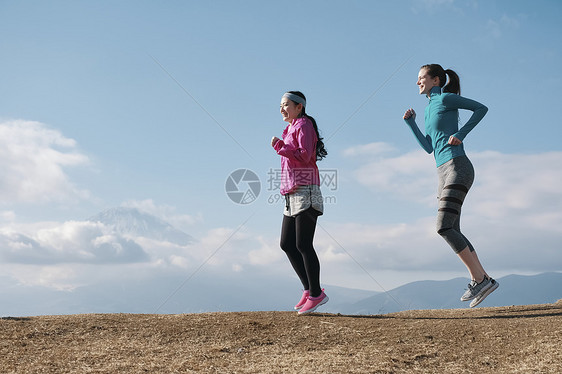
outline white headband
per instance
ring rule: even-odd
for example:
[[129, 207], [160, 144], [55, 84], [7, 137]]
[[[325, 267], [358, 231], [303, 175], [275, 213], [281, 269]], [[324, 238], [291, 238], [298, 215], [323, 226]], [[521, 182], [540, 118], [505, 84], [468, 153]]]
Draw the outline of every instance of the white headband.
[[306, 107], [306, 100], [303, 98], [295, 94], [287, 92], [287, 93], [284, 94], [283, 97], [293, 101], [297, 103], [299, 103], [303, 105], [303, 107]]

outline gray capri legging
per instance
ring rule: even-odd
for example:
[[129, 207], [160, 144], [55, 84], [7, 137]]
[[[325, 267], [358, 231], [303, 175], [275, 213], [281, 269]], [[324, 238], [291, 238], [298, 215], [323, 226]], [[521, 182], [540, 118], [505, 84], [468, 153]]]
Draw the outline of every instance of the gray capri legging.
[[474, 248], [467, 238], [461, 233], [460, 226], [460, 220], [461, 208], [467, 193], [472, 185], [474, 180], [474, 168], [467, 156], [460, 156], [450, 160], [437, 168], [439, 181], [438, 188], [438, 200], [437, 231], [447, 242], [451, 247], [455, 253], [459, 253], [468, 246], [471, 252]]

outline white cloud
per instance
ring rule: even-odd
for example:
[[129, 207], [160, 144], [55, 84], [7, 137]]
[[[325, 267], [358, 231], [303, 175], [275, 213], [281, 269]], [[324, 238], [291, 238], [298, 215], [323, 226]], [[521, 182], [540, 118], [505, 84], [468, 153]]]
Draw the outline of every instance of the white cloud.
[[71, 291], [80, 285], [76, 283], [77, 272], [74, 268], [68, 265], [57, 265], [55, 266], [18, 266], [12, 267], [9, 271], [14, 278], [22, 285], [29, 287], [42, 287], [49, 288], [61, 291]]
[[340, 224], [322, 224], [316, 235], [316, 246], [323, 259], [328, 263], [332, 262], [338, 266], [346, 262], [350, 264], [356, 262], [369, 270], [421, 270], [442, 263], [442, 257], [450, 254], [444, 250], [445, 244], [441, 245], [440, 239], [436, 233], [433, 219], [425, 217], [410, 223], [387, 224], [383, 225], [354, 223]]
[[475, 195], [471, 200], [471, 204], [476, 207], [478, 214], [491, 219], [503, 219], [508, 218], [533, 222], [529, 218], [549, 216], [554, 219], [562, 213], [562, 192], [560, 185], [562, 178], [562, 152], [553, 152], [527, 155], [519, 154], [502, 154], [498, 152], [483, 152], [475, 154], [472, 158], [476, 169]]
[[[12, 224], [0, 229], [0, 262], [20, 269], [19, 275], [12, 274], [22, 283], [61, 289], [68, 289], [94, 281], [100, 271], [104, 273], [111, 269], [128, 266], [140, 271], [139, 269], [157, 268], [164, 273], [176, 270], [191, 272], [202, 266], [204, 270], [244, 272], [245, 265], [256, 263], [252, 258], [265, 244], [264, 240], [248, 233], [246, 226], [239, 229], [225, 227], [211, 229], [199, 240], [186, 245], [180, 245], [164, 240], [159, 240], [142, 237], [132, 237], [118, 233], [114, 227], [107, 226], [100, 222], [84, 221], [68, 221], [63, 223], [29, 224]], [[84, 270], [64, 276], [64, 282], [49, 275], [56, 273], [55, 269], [67, 266], [69, 263]], [[95, 271], [91, 269], [105, 269]]]
[[[559, 187], [562, 176], [562, 169], [557, 166], [562, 164], [562, 152], [551, 152], [539, 154], [503, 154], [498, 152], [486, 151], [487, 152], [471, 153], [470, 157], [475, 167], [475, 182], [467, 198], [467, 207], [479, 215], [492, 219], [515, 218], [528, 221], [531, 216], [541, 222], [557, 218], [562, 209], [562, 191]], [[358, 182], [378, 193], [390, 193], [398, 197], [407, 199], [413, 202], [428, 203], [433, 207], [435, 203], [437, 174], [433, 158], [422, 151], [414, 151], [400, 156], [383, 158], [360, 165], [353, 174]]]
[[[476, 180], [463, 206], [462, 230], [475, 246], [487, 268], [505, 271], [512, 269], [527, 272], [553, 271], [562, 269], [562, 254], [559, 250], [562, 233], [562, 191], [559, 187], [562, 180], [562, 152], [552, 152], [537, 154], [504, 154], [497, 152], [481, 152], [469, 155], [476, 169]], [[458, 267], [460, 262], [442, 239], [436, 234], [434, 217], [425, 217], [426, 213], [413, 214], [414, 208], [405, 215], [401, 224], [385, 225], [351, 223], [328, 227], [330, 236], [318, 231], [319, 248], [328, 264], [332, 260], [340, 266], [346, 257], [333, 255], [344, 251], [338, 248], [340, 244], [367, 269], [378, 270], [423, 270], [438, 271]], [[436, 208], [435, 191], [437, 180], [435, 165], [428, 166], [426, 160], [434, 161], [422, 152], [412, 152], [401, 156], [384, 158], [361, 165], [354, 174], [357, 181], [381, 195], [396, 197]]]
[[4, 262], [27, 264], [91, 263], [124, 263], [146, 261], [147, 255], [139, 245], [133, 241], [116, 235], [109, 229], [102, 224], [86, 221], [69, 221], [54, 227], [39, 229], [35, 234], [30, 236], [7, 229], [0, 230], [0, 255]]
[[259, 236], [256, 238], [259, 245], [254, 249], [248, 251], [248, 259], [250, 264], [258, 266], [269, 266], [273, 264], [278, 263], [286, 258], [285, 254], [281, 250], [278, 238], [267, 240], [263, 236]]
[[14, 211], [1, 211], [0, 214], [0, 221], [3, 222], [11, 222], [15, 221], [16, 217], [16, 216]]
[[435, 169], [435, 164], [431, 157], [423, 151], [419, 150], [394, 157], [380, 157], [361, 166], [352, 173], [359, 183], [368, 187], [378, 192], [382, 191], [386, 192], [390, 192], [404, 199], [421, 202], [428, 204], [434, 203], [436, 194], [436, 184], [435, 177], [432, 173]]
[[170, 256], [170, 263], [175, 266], [186, 269], [190, 266], [189, 265], [190, 262], [188, 258], [181, 256], [174, 255]]
[[508, 16], [504, 14], [502, 17], [495, 19], [489, 19], [480, 27], [480, 31], [475, 34], [474, 40], [478, 43], [488, 48], [494, 48], [499, 42], [509, 38], [510, 34], [516, 33], [520, 26], [520, 21], [516, 18]]
[[80, 189], [73, 185], [65, 171], [66, 168], [84, 165], [89, 162], [88, 158], [76, 150], [76, 142], [72, 139], [66, 138], [58, 131], [47, 128], [43, 123], [19, 120], [0, 122], [0, 172], [2, 176], [0, 183], [0, 203], [10, 203], [21, 202], [30, 203], [54, 201], [66, 201], [70, 199], [80, 199], [88, 197], [88, 192]]
[[514, 18], [508, 16], [504, 14], [499, 20], [494, 20], [490, 19], [487, 23], [485, 28], [488, 35], [494, 39], [499, 39], [503, 36], [505, 32], [509, 32], [518, 29], [520, 24], [518, 20]]
[[[379, 289], [370, 278], [374, 277], [388, 288], [422, 276], [440, 278], [454, 274], [467, 276], [465, 268], [446, 243], [436, 232], [434, 212], [436, 208], [435, 193], [437, 177], [433, 159], [422, 151], [393, 156], [392, 147], [370, 145], [348, 153], [350, 157], [360, 155], [354, 175], [356, 181], [381, 196], [410, 203], [414, 209], [404, 212], [403, 219], [395, 223], [366, 223], [359, 221], [338, 222], [328, 215], [319, 221], [314, 244], [321, 260], [323, 283], [371, 289]], [[123, 238], [101, 223], [70, 221], [60, 224], [49, 223], [41, 229], [35, 224], [28, 226], [11, 224], [0, 232], [0, 254], [2, 261], [14, 264], [19, 268], [36, 269], [37, 276], [29, 276], [36, 284], [62, 288], [91, 283], [101, 269], [124, 269], [151, 269], [165, 274], [170, 271], [182, 271], [191, 274], [197, 269], [225, 274], [237, 271], [252, 280], [257, 269], [271, 273], [293, 274], [289, 262], [279, 246], [278, 227], [272, 228], [271, 233], [255, 232], [250, 223], [241, 228], [229, 227], [210, 228], [195, 242], [185, 245], [139, 237]], [[559, 187], [562, 176], [562, 152], [535, 154], [505, 154], [497, 152], [478, 152], [470, 155], [476, 169], [476, 180], [463, 207], [462, 230], [475, 246], [486, 269], [498, 276], [512, 272], [527, 273], [561, 270], [562, 254], [558, 248], [562, 235], [562, 191]], [[149, 201], [130, 203], [164, 216], [178, 215], [172, 207], [160, 207]], [[57, 269], [66, 267], [71, 263], [91, 270], [83, 272], [66, 272], [62, 278], [53, 277]], [[8, 211], [5, 215], [10, 220], [15, 217]], [[382, 274], [396, 278], [386, 280]]]
[[347, 149], [343, 151], [344, 156], [348, 157], [363, 156], [378, 156], [396, 151], [396, 148], [391, 145], [387, 143], [381, 142], [374, 142], [368, 144], [355, 146]]

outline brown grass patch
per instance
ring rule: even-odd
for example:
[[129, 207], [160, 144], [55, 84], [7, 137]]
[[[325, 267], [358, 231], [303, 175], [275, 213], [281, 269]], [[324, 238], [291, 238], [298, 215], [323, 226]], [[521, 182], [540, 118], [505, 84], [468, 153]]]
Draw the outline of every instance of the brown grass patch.
[[51, 316], [23, 318], [4, 318], [0, 320], [0, 367], [2, 373], [294, 373], [302, 371], [314, 373], [562, 373], [562, 301], [554, 304], [473, 309], [410, 311], [378, 316], [352, 316], [325, 314], [302, 316], [289, 312], [210, 313], [182, 315], [136, 315], [126, 314]]

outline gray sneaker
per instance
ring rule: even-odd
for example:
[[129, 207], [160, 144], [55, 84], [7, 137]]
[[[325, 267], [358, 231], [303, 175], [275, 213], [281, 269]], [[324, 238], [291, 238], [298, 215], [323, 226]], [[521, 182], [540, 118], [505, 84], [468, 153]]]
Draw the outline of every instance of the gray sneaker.
[[489, 294], [499, 287], [499, 283], [493, 279], [490, 278], [490, 285], [487, 289], [482, 289], [470, 303], [470, 307], [472, 308], [476, 306], [482, 302]]
[[483, 280], [478, 284], [474, 279], [468, 284], [468, 288], [466, 292], [462, 296], [460, 300], [465, 301], [471, 300], [477, 297], [477, 295], [486, 290], [492, 286], [492, 279], [485, 276]]

